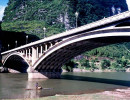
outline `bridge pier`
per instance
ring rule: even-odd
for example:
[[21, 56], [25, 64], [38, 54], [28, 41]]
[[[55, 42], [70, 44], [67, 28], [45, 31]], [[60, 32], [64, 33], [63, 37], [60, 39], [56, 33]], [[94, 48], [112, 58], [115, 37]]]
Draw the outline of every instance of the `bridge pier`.
[[59, 72], [29, 72], [28, 75], [28, 79], [35, 79], [48, 78], [46, 79], [55, 78], [60, 78], [61, 77], [61, 73]]
[[52, 79], [57, 78], [61, 78], [61, 72], [60, 71], [58, 72], [52, 71], [54, 72], [43, 71], [45, 72], [39, 72], [35, 70], [31, 67], [30, 66], [27, 70], [28, 74], [28, 79], [41, 79], [46, 78], [47, 79], [54, 78]]

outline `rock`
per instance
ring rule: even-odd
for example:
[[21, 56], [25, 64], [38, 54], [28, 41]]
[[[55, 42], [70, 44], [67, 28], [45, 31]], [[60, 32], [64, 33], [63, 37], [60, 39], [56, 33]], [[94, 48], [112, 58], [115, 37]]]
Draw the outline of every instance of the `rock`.
[[8, 68], [2, 67], [0, 72], [3, 73], [8, 73], [8, 71], [9, 73]]

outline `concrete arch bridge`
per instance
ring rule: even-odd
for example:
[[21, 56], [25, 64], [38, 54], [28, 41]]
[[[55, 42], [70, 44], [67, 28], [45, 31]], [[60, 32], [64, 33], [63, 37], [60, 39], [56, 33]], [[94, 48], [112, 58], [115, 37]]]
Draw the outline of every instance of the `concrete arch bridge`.
[[3, 65], [11, 70], [23, 73], [27, 72], [28, 74], [28, 78], [59, 78], [61, 74], [61, 67], [68, 61], [74, 57], [80, 54], [98, 47], [104, 46], [116, 43], [126, 42], [130, 42], [130, 12], [126, 11], [128, 12], [121, 13], [117, 15], [115, 15], [111, 17], [105, 18], [101, 20], [82, 26], [62, 33], [53, 36], [34, 42], [15, 48], [14, 49], [3, 52], [2, 55]]

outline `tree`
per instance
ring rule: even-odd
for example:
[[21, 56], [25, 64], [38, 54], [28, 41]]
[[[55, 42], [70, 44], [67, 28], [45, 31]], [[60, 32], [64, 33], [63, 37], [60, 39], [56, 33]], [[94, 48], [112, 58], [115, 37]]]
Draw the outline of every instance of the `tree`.
[[89, 63], [89, 60], [86, 60], [84, 57], [80, 62], [82, 67], [89, 68], [91, 67]]
[[92, 59], [91, 66], [91, 71], [94, 71], [95, 67], [96, 69], [95, 63], [94, 59], [93, 61]]
[[72, 72], [74, 67], [75, 67], [75, 62], [71, 60], [72, 61], [70, 61], [63, 66], [61, 67], [64, 69], [68, 71], [68, 72]]
[[103, 69], [110, 67], [111, 63], [110, 65], [110, 61], [105, 59], [105, 61], [104, 59], [101, 63], [102, 70]]
[[125, 70], [126, 62], [127, 61], [121, 61], [123, 60], [119, 59], [114, 63], [112, 63], [111, 69], [118, 71], [125, 71], [126, 69]]

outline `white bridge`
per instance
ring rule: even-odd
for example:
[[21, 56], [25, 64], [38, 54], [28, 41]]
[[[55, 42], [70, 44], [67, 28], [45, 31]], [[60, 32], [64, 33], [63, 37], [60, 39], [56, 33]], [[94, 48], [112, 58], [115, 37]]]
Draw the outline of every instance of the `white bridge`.
[[14, 70], [22, 73], [27, 72], [28, 74], [28, 78], [59, 78], [61, 74], [61, 67], [68, 61], [74, 57], [86, 51], [88, 51], [95, 48], [111, 44], [123, 42], [130, 42], [130, 13], [128, 10], [127, 12], [121, 13], [117, 15], [112, 16], [86, 25], [67, 31], [41, 40], [27, 44], [28, 45], [21, 46], [11, 50], [5, 51], [7, 52], [2, 52], [2, 56], [3, 64], [6, 67], [10, 70]]

